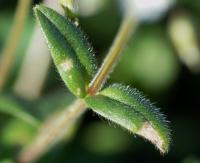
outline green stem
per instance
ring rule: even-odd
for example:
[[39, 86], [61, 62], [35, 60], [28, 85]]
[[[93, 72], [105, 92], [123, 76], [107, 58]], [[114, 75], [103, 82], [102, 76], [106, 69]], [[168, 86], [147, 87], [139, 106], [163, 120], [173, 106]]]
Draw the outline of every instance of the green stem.
[[89, 94], [92, 95], [96, 94], [102, 87], [106, 81], [112, 71], [116, 65], [122, 53], [121, 52], [124, 48], [128, 41], [131, 35], [135, 28], [136, 24], [133, 18], [129, 16], [125, 16], [119, 31], [115, 40], [106, 57], [101, 67], [97, 73], [93, 80], [90, 84], [88, 91]]
[[28, 15], [29, 8], [31, 4], [32, 1], [30, 0], [19, 0], [18, 3], [16, 11], [13, 25], [7, 42], [3, 50], [2, 55], [0, 62], [0, 90], [2, 90], [4, 86], [13, 63], [15, 59], [15, 54], [17, 46], [19, 42], [20, 37], [23, 31], [26, 18]]

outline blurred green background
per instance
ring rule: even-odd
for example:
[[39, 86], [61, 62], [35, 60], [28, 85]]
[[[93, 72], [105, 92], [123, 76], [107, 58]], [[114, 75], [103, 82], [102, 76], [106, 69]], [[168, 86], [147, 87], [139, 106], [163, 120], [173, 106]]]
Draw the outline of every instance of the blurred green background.
[[[161, 110], [169, 119], [172, 132], [172, 137], [173, 141], [169, 153], [163, 156], [149, 143], [138, 137], [134, 136], [115, 125], [109, 123], [89, 110], [81, 119], [70, 141], [64, 140], [58, 144], [40, 159], [38, 162], [45, 163], [63, 162], [76, 163], [80, 162], [111, 163], [151, 162], [178, 163], [200, 163], [200, 73], [194, 73], [179, 60], [179, 55], [172, 42], [169, 35], [168, 28], [169, 22], [174, 13], [180, 10], [189, 14], [195, 28], [195, 34], [197, 38], [197, 45], [200, 46], [200, 1], [196, 0], [180, 0], [175, 3], [173, 7], [158, 20], [150, 23], [141, 23], [136, 32], [123, 52], [124, 54], [108, 82], [119, 82], [130, 85], [141, 90], [161, 108]], [[72, 102], [74, 98], [65, 87], [55, 69], [54, 65], [51, 63], [41, 94], [36, 98], [31, 100], [19, 96], [13, 89], [15, 83], [32, 37], [34, 26], [36, 22], [31, 9], [26, 23], [25, 28], [16, 51], [16, 59], [4, 90], [0, 95], [0, 163], [10, 163], [14, 161], [20, 149], [29, 142], [37, 134], [37, 129], [26, 120], [19, 110], [27, 112], [38, 120], [42, 122], [51, 114], [63, 109]], [[95, 50], [100, 64], [113, 40], [119, 26], [122, 17], [119, 5], [116, 0], [108, 0], [96, 12], [86, 16], [84, 14], [80, 16], [80, 24], [81, 28], [87, 35]], [[17, 1], [13, 0], [0, 0], [0, 48], [1, 52], [9, 33], [12, 23]], [[41, 2], [35, 0], [32, 5]]]

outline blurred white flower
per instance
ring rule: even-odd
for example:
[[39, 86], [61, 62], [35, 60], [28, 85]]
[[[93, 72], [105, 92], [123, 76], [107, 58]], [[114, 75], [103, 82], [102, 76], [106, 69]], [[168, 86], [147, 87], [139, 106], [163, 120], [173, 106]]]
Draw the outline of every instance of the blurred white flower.
[[126, 13], [130, 14], [138, 18], [142, 21], [152, 21], [156, 20], [162, 16], [170, 7], [174, 4], [175, 0], [120, 0], [120, 3], [122, 3], [123, 9]]

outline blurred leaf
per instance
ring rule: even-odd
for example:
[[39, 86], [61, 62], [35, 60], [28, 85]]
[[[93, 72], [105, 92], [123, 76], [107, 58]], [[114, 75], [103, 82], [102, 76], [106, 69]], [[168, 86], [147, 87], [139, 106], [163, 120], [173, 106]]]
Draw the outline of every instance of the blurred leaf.
[[36, 128], [29, 124], [23, 121], [18, 119], [13, 119], [15, 120], [12, 120], [5, 125], [2, 131], [1, 138], [1, 140], [4, 144], [13, 146], [22, 145], [20, 146], [25, 145], [30, 142], [33, 137], [37, 131], [36, 132]]
[[0, 112], [6, 114], [8, 114], [12, 116], [20, 119], [26, 122], [35, 127], [38, 127], [39, 123], [39, 121], [34, 117], [27, 112], [26, 112], [24, 108], [23, 108], [17, 103], [11, 99], [7, 97], [5, 97], [1, 95], [0, 96]]
[[[29, 41], [31, 37], [34, 24], [32, 17], [30, 15], [26, 22], [24, 31], [22, 35], [18, 46], [16, 52], [16, 57], [15, 62], [12, 67], [12, 69], [9, 75], [8, 81], [6, 84], [6, 88], [10, 90], [17, 77], [21, 66], [23, 61], [23, 59], [26, 53], [25, 53], [28, 46]], [[7, 12], [0, 12], [0, 19], [2, 23], [1, 22], [0, 29], [0, 51], [1, 49], [1, 48], [4, 44], [5, 43], [7, 38], [6, 38], [9, 33], [11, 25], [12, 25], [13, 16], [11, 13]], [[0, 55], [1, 57], [1, 52]]]

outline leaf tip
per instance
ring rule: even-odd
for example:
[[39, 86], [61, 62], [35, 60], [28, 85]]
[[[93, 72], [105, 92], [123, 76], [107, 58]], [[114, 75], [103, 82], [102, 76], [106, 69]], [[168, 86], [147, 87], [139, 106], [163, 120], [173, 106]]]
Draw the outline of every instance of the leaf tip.
[[40, 7], [40, 5], [38, 4], [33, 7], [34, 16], [37, 18], [39, 17]]
[[36, 15], [40, 12], [42, 12], [42, 9], [46, 7], [45, 6], [41, 4], [36, 4], [33, 8], [34, 14]]
[[144, 123], [140, 129], [138, 130], [137, 134], [148, 140], [156, 146], [156, 148], [158, 148], [162, 155], [163, 154], [164, 154], [168, 152], [169, 148], [169, 143], [170, 143], [169, 139], [167, 139], [165, 140], [158, 132], [158, 131], [153, 128], [150, 122], [146, 121], [148, 122], [144, 122]]

